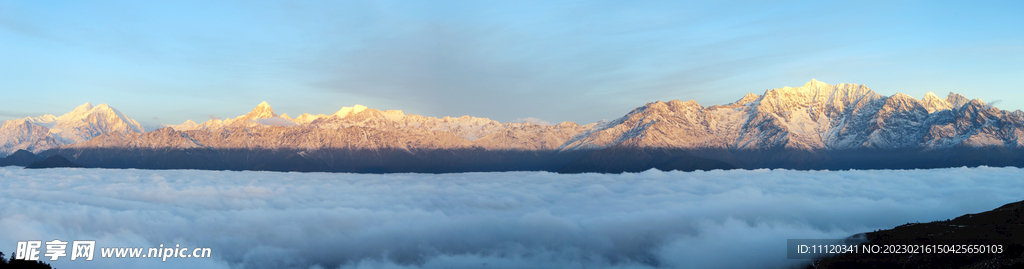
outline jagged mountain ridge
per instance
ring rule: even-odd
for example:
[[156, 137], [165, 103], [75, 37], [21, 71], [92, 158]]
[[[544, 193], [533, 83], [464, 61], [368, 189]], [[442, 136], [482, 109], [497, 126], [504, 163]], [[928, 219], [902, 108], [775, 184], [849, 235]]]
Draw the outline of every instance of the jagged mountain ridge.
[[[404, 113], [400, 110], [389, 110], [383, 111], [359, 105], [343, 108], [331, 115], [319, 115], [303, 114], [295, 118], [291, 118], [285, 114], [277, 116], [267, 103], [263, 102], [246, 115], [224, 120], [212, 120], [199, 124], [189, 120], [179, 125], [164, 125], [176, 131], [187, 131], [200, 130], [213, 131], [243, 127], [250, 128], [260, 128], [277, 126], [292, 127], [308, 127], [332, 130], [336, 130], [353, 127], [360, 127], [380, 130], [403, 131], [440, 132], [453, 134], [466, 140], [473, 141], [487, 138], [488, 135], [503, 132], [507, 135], [525, 132], [534, 132], [553, 128], [557, 130], [567, 129], [572, 133], [567, 136], [575, 135], [579, 129], [594, 125], [582, 126], [572, 122], [567, 122], [551, 127], [527, 123], [504, 123], [489, 119], [469, 116], [436, 118]], [[478, 143], [491, 145], [502, 134]], [[508, 145], [504, 148], [539, 148], [528, 146]], [[553, 142], [544, 139], [545, 135], [540, 135], [539, 140]], [[554, 148], [559, 145], [550, 145], [542, 148]], [[556, 132], [558, 136], [565, 136], [564, 132]]]
[[63, 145], [84, 142], [97, 136], [112, 133], [121, 134], [146, 132], [139, 123], [106, 104], [101, 104], [94, 107], [88, 102], [61, 116], [55, 116], [49, 114], [37, 117], [30, 117], [5, 121], [0, 128], [0, 156], [6, 156], [18, 150], [25, 150], [36, 153]]
[[748, 94], [735, 103], [725, 105], [704, 107], [691, 100], [649, 103], [608, 124], [604, 124], [573, 138], [562, 149], [597, 149], [613, 146], [694, 149], [762, 150], [767, 149], [788, 149], [814, 151], [868, 149], [940, 149], [958, 147], [1000, 147], [1015, 149], [1024, 144], [1019, 138], [1024, 136], [1024, 122], [1021, 111], [1008, 112], [989, 106], [979, 99], [969, 100], [961, 95], [952, 93], [945, 99], [940, 99], [930, 92], [922, 101], [901, 93], [888, 97], [877, 94], [863, 85], [845, 84], [830, 85], [813, 79], [803, 86], [767, 90], [763, 95]]
[[552, 150], [562, 145], [569, 138], [594, 125], [581, 126], [570, 121], [555, 125], [540, 125], [529, 123], [503, 123], [485, 118], [465, 116], [436, 118], [404, 113], [399, 110], [382, 111], [359, 105], [343, 108], [331, 115], [316, 115], [304, 114], [296, 118], [276, 114], [267, 103], [263, 102], [246, 115], [224, 120], [211, 120], [198, 125], [190, 120], [180, 125], [168, 125], [157, 133], [103, 136], [91, 141], [70, 146], [79, 148], [104, 147], [194, 148], [199, 147], [226, 148], [338, 148], [361, 149], [385, 148], [408, 149], [455, 149], [478, 148], [497, 150]]
[[[192, 148], [273, 149], [277, 148], [408, 149], [555, 150], [559, 151], [598, 150], [611, 147], [642, 148], [740, 150], [769, 150], [776, 149], [810, 151], [854, 150], [861, 149], [880, 150], [914, 149], [928, 150], [964, 147], [993, 147], [1016, 149], [1024, 143], [1020, 138], [1024, 133], [1024, 111], [1008, 112], [989, 106], [979, 99], [971, 100], [952, 92], [943, 100], [929, 92], [920, 100], [901, 93], [890, 96], [880, 95], [863, 85], [849, 84], [830, 85], [814, 79], [800, 87], [786, 87], [767, 90], [761, 95], [751, 93], [730, 104], [704, 107], [693, 101], [652, 102], [637, 108], [618, 119], [582, 125], [567, 121], [553, 126], [527, 123], [503, 123], [489, 119], [466, 116], [437, 118], [405, 113], [399, 110], [382, 111], [363, 106], [345, 107], [330, 115], [303, 114], [296, 118], [276, 114], [266, 101], [245, 115], [223, 120], [211, 120], [198, 124], [191, 120], [152, 132], [131, 132], [142, 128], [119, 112], [114, 114], [136, 128], [124, 128], [96, 135], [88, 141], [73, 143], [54, 142], [45, 138], [21, 139], [32, 143], [8, 144], [5, 149], [29, 148], [33, 151], [63, 145], [68, 148]], [[25, 122], [57, 122], [56, 117], [48, 115], [43, 117], [20, 119]], [[22, 128], [22, 136], [40, 136], [41, 129]], [[92, 109], [79, 106], [75, 111]], [[4, 125], [19, 123], [13, 119]]]
[[[342, 147], [371, 148], [381, 145], [405, 148], [409, 145], [431, 148], [453, 148], [593, 150], [615, 146], [647, 148], [753, 150], [764, 149], [789, 149], [813, 151], [868, 149], [939, 149], [957, 147], [1002, 147], [1014, 149], [1024, 144], [1019, 138], [1024, 134], [1022, 111], [1008, 112], [989, 106], [979, 99], [972, 100], [952, 92], [943, 100], [929, 92], [920, 100], [901, 93], [886, 97], [862, 85], [850, 84], [829, 84], [813, 80], [803, 86], [771, 89], [760, 95], [750, 93], [732, 104], [704, 107], [691, 100], [648, 103], [615, 120], [584, 125], [567, 122], [552, 126], [542, 126], [525, 123], [502, 123], [488, 119], [465, 116], [457, 118], [435, 118], [403, 113], [398, 110], [382, 111], [361, 106], [347, 107], [334, 114], [314, 116], [307, 114], [295, 119], [277, 116], [263, 103], [247, 115], [223, 121], [211, 121], [198, 125], [188, 122], [182, 125], [192, 128], [174, 128], [179, 131], [214, 130], [237, 127], [272, 127], [261, 123], [277, 117], [290, 123], [275, 126], [302, 126], [301, 132], [309, 132], [310, 128], [337, 130], [355, 128], [372, 133], [419, 133], [415, 135], [384, 135], [397, 140], [379, 141], [348, 139]], [[449, 133], [466, 141], [438, 143], [431, 141], [433, 134]], [[262, 140], [256, 146], [279, 147], [284, 144]], [[239, 146], [233, 142], [203, 144], [214, 147]], [[339, 144], [319, 143], [310, 146], [327, 146]], [[332, 134], [317, 132], [317, 136]]]

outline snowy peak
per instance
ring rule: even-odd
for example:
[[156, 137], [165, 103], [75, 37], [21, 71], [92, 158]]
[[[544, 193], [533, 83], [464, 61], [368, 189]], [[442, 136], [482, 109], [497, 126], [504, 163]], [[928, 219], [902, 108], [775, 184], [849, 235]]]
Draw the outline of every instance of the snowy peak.
[[[178, 125], [165, 125], [161, 132], [204, 132], [239, 135], [230, 147], [275, 147], [296, 141], [285, 141], [313, 133], [302, 147], [316, 147], [317, 143], [338, 147], [333, 141], [347, 141], [343, 145], [361, 148], [385, 147], [402, 148], [427, 147], [438, 148], [481, 147], [487, 149], [553, 149], [564, 150], [597, 149], [615, 146], [648, 148], [758, 150], [767, 149], [796, 149], [808, 151], [866, 149], [949, 148], [959, 146], [989, 146], [1024, 147], [1024, 112], [1007, 112], [952, 92], [944, 100], [929, 91], [920, 101], [901, 92], [885, 97], [861, 84], [829, 84], [813, 79], [799, 87], [785, 87], [765, 90], [763, 95], [748, 93], [732, 104], [704, 106], [693, 100], [658, 101], [645, 104], [614, 120], [582, 125], [565, 123], [545, 126], [526, 123], [501, 122], [469, 116], [436, 118], [404, 113], [399, 110], [382, 111], [361, 105], [342, 108], [331, 114], [302, 114], [294, 118], [276, 114], [267, 102], [262, 102], [248, 113], [233, 119], [214, 119], [198, 124], [190, 120]], [[36, 152], [71, 143], [79, 143], [104, 134], [115, 134], [91, 141], [92, 145], [107, 145], [106, 138], [121, 139], [128, 133], [139, 133], [144, 131], [138, 123], [106, 104], [96, 106], [86, 103], [61, 116], [46, 115], [5, 122], [0, 134], [0, 155], [24, 148]], [[249, 131], [296, 135], [283, 138], [250, 143]], [[235, 128], [245, 128], [245, 132], [235, 132]], [[353, 135], [375, 133], [380, 136]], [[325, 140], [318, 135], [335, 138]], [[153, 143], [140, 140], [136, 143]]]
[[755, 94], [751, 93], [747, 93], [746, 95], [739, 100], [729, 105], [734, 105], [739, 106], [746, 105], [750, 103], [758, 100], [762, 96]]
[[74, 110], [57, 118], [56, 124], [50, 128], [50, 132], [55, 134], [58, 140], [66, 144], [82, 142], [98, 135], [109, 133], [141, 133], [145, 131], [138, 122], [128, 117], [119, 111], [105, 104], [101, 104], [94, 107], [91, 104], [87, 103], [78, 107]]
[[145, 131], [139, 123], [106, 104], [95, 106], [88, 102], [58, 117], [51, 114], [8, 121], [4, 123], [4, 129], [0, 131], [0, 155], [20, 149], [24, 149], [37, 153], [47, 149], [67, 144], [82, 142], [103, 134], [114, 133], [141, 133]]
[[[113, 132], [145, 132], [139, 123], [113, 108], [104, 103], [94, 107], [88, 102], [71, 111], [58, 117], [49, 114], [38, 117], [27, 118], [36, 124], [48, 127], [52, 133], [59, 133], [69, 129], [78, 129], [87, 128], [100, 133]], [[74, 138], [65, 137], [74, 140], [81, 139], [85, 137]]]
[[344, 107], [332, 115], [340, 116], [338, 117], [344, 118], [350, 115], [358, 114], [358, 113], [363, 111], [367, 109], [367, 107], [362, 105], [357, 104], [353, 107]]
[[[103, 103], [90, 110], [90, 114], [103, 115], [106, 119], [116, 124], [119, 121], [125, 124], [129, 130], [123, 130], [125, 131], [136, 132], [141, 133], [146, 131], [144, 129], [140, 124], [134, 120], [128, 117], [115, 108], [111, 107], [104, 103]], [[116, 131], [122, 131], [121, 129]]]
[[981, 107], [987, 107], [987, 103], [986, 103], [982, 100], [979, 98], [975, 99], [973, 99], [969, 102], [972, 106], [973, 105]]
[[832, 86], [816, 80], [812, 80], [801, 87], [786, 87], [767, 90], [763, 95], [759, 103], [759, 111], [770, 113], [781, 111], [788, 111], [797, 108], [809, 106], [812, 100], [817, 96], [819, 92], [831, 90]]
[[887, 99], [882, 109], [885, 110], [899, 112], [914, 111], [918, 109], [925, 109], [918, 100], [908, 95], [901, 93], [897, 93]]
[[932, 92], [928, 92], [921, 100], [921, 103], [929, 113], [933, 113], [939, 111], [948, 110], [952, 108], [952, 105], [947, 101], [938, 97]]
[[178, 131], [184, 131], [201, 129], [202, 126], [189, 119], [188, 121], [187, 119], [184, 123], [177, 125], [172, 125], [164, 124], [163, 126], [172, 128], [173, 130]]
[[[344, 107], [336, 113], [329, 115], [320, 114], [314, 115], [307, 113], [302, 114], [294, 118], [288, 117], [287, 114], [277, 115], [268, 103], [264, 101], [247, 114], [232, 119], [218, 120], [210, 120], [198, 125], [195, 129], [219, 129], [231, 126], [245, 126], [249, 127], [264, 126], [284, 126], [307, 125], [316, 125], [317, 120], [325, 120], [330, 117], [337, 116], [335, 118], [339, 119], [355, 115], [367, 110], [373, 110], [361, 105], [356, 105], [353, 107]], [[192, 127], [178, 125], [176, 129], [181, 128], [187, 129]], [[176, 125], [166, 125], [170, 127]]]
[[26, 150], [35, 153], [61, 145], [49, 131], [47, 127], [37, 125], [32, 123], [28, 117], [21, 119], [16, 119], [5, 121], [0, 126], [0, 157], [9, 155], [19, 150]]
[[308, 113], [305, 113], [293, 119], [293, 123], [294, 122], [298, 124], [307, 124], [312, 122], [320, 118], [327, 117], [326, 115], [322, 114], [316, 115], [312, 115]]
[[[789, 119], [788, 113], [800, 110], [805, 110], [815, 122], [821, 116], [833, 116], [843, 113], [849, 109], [859, 107], [885, 98], [863, 85], [841, 83], [834, 85], [827, 84], [816, 80], [812, 80], [801, 87], [794, 88], [788, 87], [766, 90], [764, 94], [755, 101], [751, 101], [750, 104], [756, 106], [759, 112], [779, 115]], [[749, 99], [757, 95], [748, 94], [742, 101]], [[817, 115], [824, 112], [828, 115]]]
[[236, 117], [223, 120], [216, 119], [212, 119], [202, 123], [196, 129], [218, 129], [234, 125], [251, 127], [261, 125], [293, 125], [292, 120], [280, 118], [266, 101], [263, 101], [247, 114]]
[[828, 88], [832, 87], [832, 85], [819, 81], [815, 79], [811, 79], [809, 82], [805, 83], [805, 84], [802, 88], [806, 89], [823, 88]]
[[91, 110], [94, 108], [90, 102], [87, 102], [77, 107], [73, 110], [72, 111], [65, 114], [60, 117], [61, 118], [67, 119], [69, 117], [75, 117], [80, 116], [86, 114]]
[[90, 101], [83, 104], [78, 106], [71, 111], [61, 115], [62, 116], [55, 116], [50, 114], [46, 114], [41, 116], [28, 118], [32, 123], [48, 127], [52, 127], [60, 122], [68, 121], [85, 118], [94, 108]]
[[670, 114], [678, 112], [689, 111], [694, 111], [699, 110], [705, 108], [694, 100], [684, 101], [676, 100], [672, 100], [668, 102], [657, 101], [649, 103], [637, 110], [638, 112], [651, 113], [668, 113]]
[[[714, 149], [754, 149], [758, 150], [780, 148], [814, 151], [822, 150], [935, 148], [948, 148], [958, 146], [1024, 145], [1020, 136], [1024, 136], [1024, 119], [1024, 113], [1002, 112], [978, 100], [970, 100], [954, 92], [945, 100], [930, 92], [921, 100], [902, 93], [884, 97], [863, 85], [841, 83], [833, 85], [813, 80], [800, 87], [786, 87], [767, 90], [763, 95], [748, 94], [732, 104], [711, 106], [702, 108], [694, 102], [690, 105], [678, 101], [649, 103], [614, 121], [602, 123], [575, 136], [559, 149], [565, 150], [602, 148], [616, 146], [651, 148]], [[936, 113], [956, 109], [956, 113]]]
[[255, 108], [247, 114], [241, 117], [242, 118], [251, 120], [260, 119], [264, 119], [278, 117], [270, 106], [266, 101], [263, 101]]
[[971, 101], [962, 95], [956, 93], [950, 92], [947, 97], [946, 100], [952, 107], [953, 108], [959, 108], [966, 104], [970, 102]]

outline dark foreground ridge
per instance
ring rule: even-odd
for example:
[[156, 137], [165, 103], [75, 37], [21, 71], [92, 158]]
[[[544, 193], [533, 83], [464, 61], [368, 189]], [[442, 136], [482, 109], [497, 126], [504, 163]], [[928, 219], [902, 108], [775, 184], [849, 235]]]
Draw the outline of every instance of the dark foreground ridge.
[[38, 156], [26, 150], [18, 150], [5, 158], [0, 158], [0, 166], [28, 166], [28, 165], [41, 160]]
[[54, 269], [50, 265], [44, 262], [40, 261], [31, 261], [14, 259], [14, 257], [5, 257], [4, 253], [0, 251], [0, 269]]
[[698, 170], [731, 169], [736, 168], [725, 162], [693, 156], [687, 153], [653, 149], [644, 149], [624, 151], [575, 151], [571, 152], [467, 149], [453, 150], [359, 149], [208, 149], [142, 149], [73, 148], [45, 151], [42, 156], [70, 156], [72, 162], [95, 168], [182, 169], [278, 171], [321, 172], [386, 173], [445, 173], [468, 172], [539, 171], [568, 173], [594, 172], [609, 173], [638, 172], [651, 169], [691, 171]]
[[85, 167], [85, 166], [74, 163], [68, 160], [60, 155], [53, 155], [41, 161], [34, 162], [24, 167], [30, 169], [47, 168], [76, 168]]
[[881, 254], [849, 253], [818, 260], [810, 268], [1024, 268], [1024, 200], [1002, 206], [993, 210], [976, 214], [967, 214], [951, 220], [909, 224], [902, 225], [889, 230], [877, 231], [854, 236], [865, 236], [869, 245], [990, 245], [1002, 245], [1002, 253], [975, 253], [953, 254], [949, 253]]
[[[933, 168], [990, 166], [995, 167], [1024, 167], [1024, 150], [1012, 150], [1004, 148], [963, 148], [932, 150], [849, 150], [841, 151], [757, 150], [688, 150], [657, 148], [637, 148], [616, 146], [597, 150], [558, 151], [554, 150], [490, 150], [477, 148], [465, 149], [306, 149], [279, 148], [275, 149], [186, 148], [61, 148], [48, 150], [36, 156], [28, 152], [20, 152], [0, 160], [0, 164], [7, 162], [24, 163], [33, 159], [32, 168], [69, 167], [112, 168], [227, 170], [376, 173], [430, 173], [540, 171], [563, 173], [609, 173], [638, 172], [654, 169], [665, 171], [679, 171], [745, 169], [841, 170], [856, 169], [929, 169]], [[58, 159], [38, 161], [41, 157], [49, 157], [62, 156]]]

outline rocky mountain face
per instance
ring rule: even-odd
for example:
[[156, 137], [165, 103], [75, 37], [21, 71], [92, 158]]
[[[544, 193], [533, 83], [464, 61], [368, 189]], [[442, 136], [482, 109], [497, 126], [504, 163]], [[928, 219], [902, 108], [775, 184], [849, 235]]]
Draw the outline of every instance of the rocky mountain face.
[[961, 95], [952, 93], [945, 99], [940, 99], [930, 92], [921, 101], [901, 93], [888, 97], [880, 95], [862, 85], [845, 84], [831, 85], [813, 80], [803, 86], [768, 90], [762, 95], [748, 94], [733, 104], [704, 107], [693, 101], [681, 102], [677, 100], [649, 103], [632, 111], [625, 116], [587, 131], [563, 145], [562, 149], [589, 149], [613, 146], [697, 149], [761, 150], [782, 149], [817, 151], [871, 149], [893, 150], [900, 149], [945, 149], [957, 147], [994, 147], [1016, 149], [1023, 145], [1024, 127], [1020, 111], [1008, 112], [987, 105], [979, 99], [969, 100]]
[[[95, 141], [75, 144], [70, 147], [139, 147], [290, 148], [398, 148], [453, 149], [466, 148], [534, 150], [592, 150], [615, 146], [641, 148], [756, 150], [784, 149], [814, 151], [870, 149], [941, 149], [957, 147], [998, 147], [1014, 149], [1024, 145], [1024, 113], [1005, 111], [989, 106], [979, 99], [971, 100], [953, 92], [943, 100], [930, 93], [920, 100], [901, 93], [884, 97], [863, 85], [845, 84], [832, 85], [813, 80], [803, 86], [767, 90], [763, 95], [749, 94], [731, 104], [704, 107], [691, 100], [648, 103], [615, 120], [584, 125], [568, 122], [546, 126], [527, 123], [505, 123], [470, 116], [436, 118], [404, 113], [398, 110], [382, 111], [362, 106], [346, 107], [331, 115], [303, 115], [297, 118], [276, 114], [266, 102], [260, 104], [248, 114], [231, 119], [213, 120], [198, 124], [191, 121], [152, 134], [102, 135]], [[179, 137], [190, 137], [189, 141], [180, 141]]]
[[145, 131], [138, 123], [115, 109], [104, 104], [93, 107], [90, 103], [86, 103], [61, 116], [47, 115], [5, 121], [0, 129], [0, 156], [7, 156], [18, 150], [25, 150], [36, 153], [63, 145], [84, 142], [94, 137], [105, 134], [118, 134], [141, 133]]
[[7, 156], [19, 150], [26, 150], [36, 153], [62, 145], [49, 131], [49, 128], [33, 124], [29, 119], [17, 119], [5, 121], [0, 128], [0, 156]]
[[166, 148], [262, 148], [273, 149], [282, 148], [305, 149], [328, 148], [365, 149], [462, 149], [477, 148], [491, 150], [555, 150], [570, 138], [595, 125], [582, 126], [568, 121], [557, 125], [540, 125], [528, 123], [503, 123], [488, 119], [467, 116], [436, 118], [404, 113], [398, 110], [381, 111], [363, 106], [346, 107], [331, 115], [315, 115], [306, 114], [294, 119], [284, 115], [277, 115], [265, 101], [246, 115], [224, 120], [213, 120], [198, 124], [190, 121], [144, 134], [114, 135], [105, 135], [90, 141], [68, 146], [74, 148], [117, 147]]
[[[618, 167], [610, 170], [634, 170], [655, 167], [654, 162], [666, 167], [690, 167], [682, 163], [713, 163], [712, 167], [724, 167], [714, 160], [745, 168], [771, 167], [806, 169], [859, 168], [914, 168], [968, 165], [1018, 165], [1024, 133], [1024, 112], [999, 110], [978, 99], [972, 100], [951, 92], [944, 100], [931, 93], [919, 100], [901, 93], [885, 97], [862, 85], [846, 84], [832, 85], [813, 80], [800, 87], [787, 87], [767, 90], [761, 95], [750, 93], [733, 103], [705, 107], [691, 100], [648, 103], [617, 119], [584, 125], [568, 122], [552, 125], [525, 123], [506, 123], [471, 116], [437, 118], [405, 113], [399, 110], [383, 111], [362, 106], [345, 107], [330, 115], [303, 114], [295, 118], [275, 112], [265, 101], [246, 114], [235, 118], [197, 123], [190, 121], [147, 132], [122, 114], [104, 105], [93, 108], [87, 104], [61, 117], [47, 116], [7, 121], [4, 126], [7, 150], [28, 149], [35, 152], [61, 146], [48, 154], [63, 154], [73, 161], [89, 166], [89, 160], [78, 160], [79, 156], [104, 159], [101, 155], [81, 153], [89, 150], [104, 149], [105, 154], [116, 154], [117, 150], [131, 150], [143, 155], [174, 150], [193, 152], [199, 150], [287, 152], [331, 166], [329, 155], [341, 152], [386, 152], [390, 154], [427, 156], [431, 154], [454, 156], [455, 152], [533, 152], [540, 155], [555, 154], [577, 158], [558, 161], [576, 168], [545, 168], [583, 172]], [[644, 165], [624, 165], [638, 160], [649, 160]], [[508, 162], [495, 154], [495, 162]]]

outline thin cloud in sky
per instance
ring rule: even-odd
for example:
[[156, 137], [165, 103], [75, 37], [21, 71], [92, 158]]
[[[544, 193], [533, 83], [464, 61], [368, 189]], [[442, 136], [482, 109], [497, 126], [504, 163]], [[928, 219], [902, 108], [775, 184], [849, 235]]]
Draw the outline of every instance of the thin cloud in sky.
[[[784, 40], [802, 38], [806, 33], [823, 32], [823, 26], [785, 24], [766, 29], [751, 22], [764, 17], [723, 14], [719, 17], [698, 16], [694, 10], [702, 6], [668, 5], [663, 11], [644, 5], [610, 8], [578, 7], [571, 4], [545, 4], [534, 7], [517, 7], [529, 11], [552, 9], [534, 16], [512, 17], [499, 15], [495, 18], [466, 15], [439, 22], [429, 20], [432, 10], [402, 9], [394, 12], [404, 16], [384, 16], [382, 33], [363, 40], [359, 48], [349, 53], [327, 55], [315, 63], [318, 70], [334, 70], [322, 81], [311, 84], [333, 91], [395, 102], [394, 106], [423, 111], [433, 115], [479, 115], [508, 120], [522, 117], [524, 113], [537, 113], [544, 118], [563, 118], [568, 112], [591, 121], [626, 112], [639, 104], [660, 99], [692, 98], [723, 80], [791, 61], [803, 59], [851, 43], [819, 42], [789, 42]], [[826, 19], [824, 15], [809, 14], [803, 19], [815, 22]], [[467, 12], [488, 14], [485, 8], [470, 6]], [[771, 53], [759, 53], [769, 48]], [[392, 18], [398, 22], [387, 23]], [[597, 6], [615, 5], [603, 3]]]
[[29, 113], [17, 112], [6, 111], [0, 110], [0, 116], [2, 116], [14, 118], [22, 118], [36, 116], [40, 116], [38, 115], [34, 115]]

